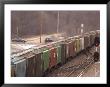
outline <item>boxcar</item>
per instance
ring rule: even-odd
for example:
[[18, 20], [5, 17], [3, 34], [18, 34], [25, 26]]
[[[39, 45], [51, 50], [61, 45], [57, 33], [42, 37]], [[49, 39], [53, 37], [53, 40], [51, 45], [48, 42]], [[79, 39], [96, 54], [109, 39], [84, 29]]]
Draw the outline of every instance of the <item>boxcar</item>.
[[43, 62], [43, 72], [45, 72], [49, 67], [49, 49], [45, 49], [43, 52], [42, 56]]
[[80, 50], [80, 42], [79, 38], [76, 38], [76, 52], [78, 53]]
[[27, 55], [26, 62], [26, 76], [29, 77], [34, 77], [35, 75], [35, 64], [36, 60], [35, 62], [36, 57], [35, 54], [29, 54], [31, 55]]
[[66, 61], [66, 44], [62, 43], [61, 46], [61, 62], [63, 65]]
[[92, 32], [91, 35], [92, 35], [91, 40], [91, 45], [94, 45], [95, 33], [96, 32]]
[[53, 47], [50, 49], [49, 50], [49, 56], [50, 54], [49, 59], [49, 68], [51, 68], [57, 64], [57, 48]]
[[61, 63], [61, 46], [59, 46], [61, 45], [57, 46], [57, 64], [60, 63]]
[[82, 36], [80, 39], [80, 50], [84, 50], [84, 38]]
[[94, 42], [95, 35], [94, 34], [90, 34], [90, 46], [92, 46]]
[[66, 51], [66, 59], [70, 57], [69, 52], [69, 48], [70, 50], [69, 46], [69, 42], [65, 42], [66, 49], [65, 47]]
[[11, 77], [15, 77], [15, 65], [13, 64], [11, 64]]
[[75, 55], [77, 52], [77, 43], [76, 39], [74, 39], [74, 43]]
[[25, 77], [26, 75], [26, 59], [23, 59], [19, 60], [15, 62], [14, 61], [15, 67], [15, 76], [18, 77]]
[[74, 45], [74, 41], [71, 41], [69, 44], [69, 56], [72, 57], [75, 55], [75, 50]]
[[87, 48], [89, 44], [89, 40], [87, 35], [85, 35], [84, 38], [84, 49], [86, 49]]
[[82, 40], [80, 36], [79, 37], [79, 53], [82, 49], [82, 43], [81, 45]]
[[38, 76], [36, 77], [41, 76], [43, 75], [43, 64], [42, 53], [40, 52], [41, 53], [36, 53], [35, 56], [35, 76]]
[[92, 46], [92, 40], [93, 36], [94, 35], [90, 34], [90, 46]]
[[94, 45], [95, 34], [93, 34], [92, 44]]
[[88, 46], [89, 48], [91, 44], [90, 41], [90, 34], [86, 35], [88, 36]]

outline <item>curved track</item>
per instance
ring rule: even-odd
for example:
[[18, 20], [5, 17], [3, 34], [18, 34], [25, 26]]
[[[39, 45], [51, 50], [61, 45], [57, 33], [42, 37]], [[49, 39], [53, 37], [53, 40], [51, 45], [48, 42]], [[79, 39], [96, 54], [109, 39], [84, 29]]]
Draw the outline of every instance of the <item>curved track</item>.
[[45, 76], [48, 77], [46, 76], [50, 77], [80, 77], [88, 70], [90, 66], [94, 64], [94, 59], [93, 61], [94, 57], [93, 59], [93, 54], [95, 51], [95, 47], [91, 47], [93, 48], [90, 48], [86, 50], [81, 52], [80, 54], [73, 58], [65, 64], [62, 66], [54, 70], [50, 73]]

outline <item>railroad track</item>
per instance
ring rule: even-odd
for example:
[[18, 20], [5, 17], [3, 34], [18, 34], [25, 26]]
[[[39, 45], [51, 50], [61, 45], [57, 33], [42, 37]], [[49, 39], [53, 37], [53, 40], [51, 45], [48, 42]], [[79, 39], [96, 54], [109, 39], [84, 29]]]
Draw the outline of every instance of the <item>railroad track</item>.
[[67, 68], [63, 68], [65, 72], [66, 71], [68, 72], [63, 76], [66, 77], [72, 77], [70, 76], [74, 77], [72, 76], [77, 77], [79, 77], [83, 75], [86, 70], [87, 70], [90, 65], [94, 63], [93, 57], [90, 57], [90, 58], [86, 60], [87, 61], [82, 64], [72, 66]]
[[[72, 76], [72, 74], [77, 73], [76, 77], [81, 77], [85, 72], [94, 62], [94, 60], [90, 60], [92, 61], [88, 64], [86, 66], [85, 64], [83, 68], [81, 64], [80, 67], [82, 67], [72, 71], [70, 73], [65, 76], [68, 77]], [[78, 72], [78, 69], [79, 69], [80, 72]], [[81, 69], [82, 70], [80, 70], [80, 69]]]
[[49, 76], [54, 77], [81, 77], [89, 67], [93, 64], [94, 64], [94, 60], [92, 52], [93, 54], [94, 52], [94, 47], [90, 48], [90, 50], [86, 50], [89, 52], [83, 52], [76, 57], [78, 58], [74, 58], [70, 61], [66, 63], [66, 64], [55, 70], [51, 73], [47, 75], [47, 76], [51, 77]]

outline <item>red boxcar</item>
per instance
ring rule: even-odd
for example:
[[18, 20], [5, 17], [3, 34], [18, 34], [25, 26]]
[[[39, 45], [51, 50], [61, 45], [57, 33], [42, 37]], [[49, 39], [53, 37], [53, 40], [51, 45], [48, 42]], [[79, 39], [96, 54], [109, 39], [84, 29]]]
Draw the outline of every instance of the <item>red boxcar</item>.
[[50, 51], [50, 55], [49, 60], [50, 58], [49, 64], [49, 68], [50, 68], [56, 65], [57, 63], [57, 48], [51, 48]]
[[73, 41], [69, 43], [69, 53], [70, 57], [73, 57], [75, 53], [74, 42]]

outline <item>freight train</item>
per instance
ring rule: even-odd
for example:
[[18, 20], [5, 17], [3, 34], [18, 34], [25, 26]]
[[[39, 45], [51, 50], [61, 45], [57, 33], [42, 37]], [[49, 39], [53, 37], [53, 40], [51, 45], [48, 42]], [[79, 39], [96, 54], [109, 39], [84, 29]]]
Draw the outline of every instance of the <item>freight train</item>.
[[94, 42], [95, 36], [96, 38], [96, 33], [98, 33], [98, 38], [100, 34], [100, 32], [98, 31], [91, 31], [91, 32], [83, 34], [84, 35], [73, 36], [75, 37], [69, 37], [63, 40], [58, 41], [49, 43], [45, 45], [42, 45], [38, 47], [34, 47], [30, 49], [27, 50], [27, 51], [20, 53], [11, 55], [11, 77], [42, 77], [45, 73], [46, 72], [56, 66], [65, 64], [69, 58], [73, 58], [75, 56], [80, 52], [85, 50], [93, 46], [94, 44], [95, 46]]

